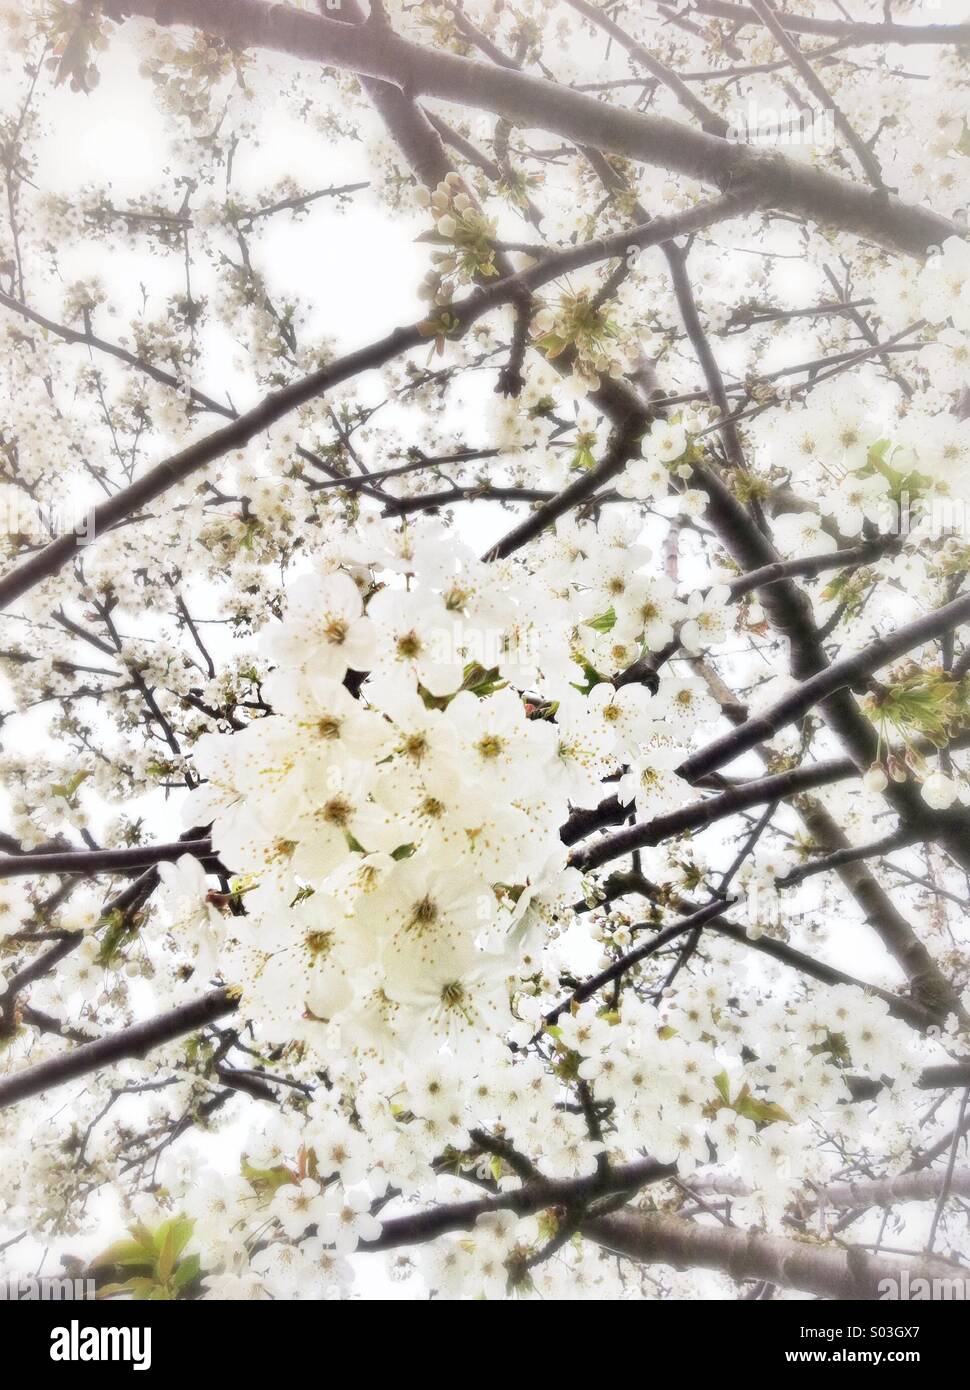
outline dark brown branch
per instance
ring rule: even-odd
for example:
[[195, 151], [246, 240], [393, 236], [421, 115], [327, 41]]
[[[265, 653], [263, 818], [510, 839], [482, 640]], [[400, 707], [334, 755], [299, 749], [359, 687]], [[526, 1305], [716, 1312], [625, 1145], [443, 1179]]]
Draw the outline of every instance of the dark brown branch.
[[818, 555], [770, 563], [748, 572], [728, 584], [732, 599], [737, 599], [754, 590], [792, 578], [811, 578], [832, 569], [868, 564], [886, 554], [893, 552], [903, 545], [903, 537], [889, 535], [853, 546], [827, 552]]
[[[636, 824], [574, 853], [571, 858], [573, 866], [587, 872], [613, 859], [637, 849], [659, 844], [674, 835], [712, 823], [756, 805], [768, 803], [809, 789], [837, 782], [852, 774], [843, 760], [833, 760], [824, 763], [812, 764], [741, 784], [721, 794], [686, 806], [643, 823]], [[572, 817], [563, 832], [563, 837], [574, 823]]]
[[64, 1052], [34, 1066], [0, 1078], [0, 1109], [70, 1081], [130, 1058], [142, 1058], [156, 1048], [203, 1027], [237, 1008], [237, 999], [227, 989], [216, 989], [198, 999], [118, 1032]]
[[498, 1211], [510, 1211], [523, 1216], [551, 1207], [566, 1206], [613, 1193], [633, 1193], [647, 1184], [661, 1181], [671, 1176], [675, 1170], [674, 1165], [662, 1165], [648, 1158], [640, 1161], [616, 1167], [606, 1172], [555, 1182], [527, 1183], [517, 1190], [474, 1201], [437, 1206], [418, 1213], [389, 1219], [383, 1222], [381, 1235], [372, 1241], [362, 1241], [357, 1248], [361, 1251], [376, 1251], [425, 1242], [451, 1231], [469, 1230], [483, 1217]]
[[[936, 963], [918, 935], [865, 864], [861, 861], [838, 865], [836, 872], [893, 958], [903, 970], [919, 1002], [933, 1013], [942, 1014], [960, 1009], [959, 996]], [[848, 847], [849, 840], [829, 812], [817, 798], [804, 794], [793, 802], [794, 808], [807, 829], [821, 849], [828, 852]], [[704, 661], [696, 660], [692, 667], [703, 679], [729, 721], [736, 726], [744, 723], [748, 716], [747, 708], [737, 702], [713, 670]], [[768, 762], [768, 752], [760, 746], [756, 751], [763, 764]], [[858, 767], [860, 759], [853, 757]]]
[[926, 838], [933, 838], [939, 833], [940, 825], [936, 818], [929, 818], [925, 826], [913, 825], [907, 826], [880, 839], [860, 846], [850, 845], [831, 852], [819, 859], [811, 861], [792, 870], [777, 882], [777, 887], [792, 887], [817, 874], [831, 871], [860, 860], [878, 857]]
[[628, 418], [615, 428], [609, 447], [600, 463], [581, 475], [549, 501], [541, 505], [529, 516], [509, 532], [482, 557], [488, 562], [507, 557], [538, 536], [561, 516], [593, 497], [601, 486], [619, 474], [637, 450], [640, 439], [651, 417], [648, 411], [639, 409], [633, 411]]
[[724, 914], [733, 906], [734, 899], [723, 899], [700, 908], [689, 917], [673, 924], [659, 932], [641, 947], [629, 952], [599, 973], [586, 981], [544, 1016], [543, 1026], [547, 1027], [555, 1023], [560, 1016], [575, 1004], [582, 1003], [607, 985], [621, 978], [643, 960], [654, 954], [671, 941], [687, 932], [694, 930]]
[[0, 858], [0, 879], [55, 873], [60, 874], [85, 874], [127, 872], [163, 862], [173, 862], [186, 853], [202, 861], [212, 860], [212, 841], [205, 839], [109, 850], [85, 850], [30, 854]]
[[874, 641], [860, 651], [838, 661], [808, 679], [763, 714], [746, 722], [687, 759], [677, 770], [689, 782], [714, 771], [801, 717], [826, 698], [863, 680], [902, 655], [951, 631], [970, 618], [970, 594], [964, 594], [950, 603]]
[[847, 985], [879, 998], [887, 1004], [891, 1015], [900, 1019], [923, 1032], [940, 1022], [941, 1014], [927, 1008], [915, 1001], [850, 976], [781, 941], [767, 935], [751, 939], [742, 926], [717, 920], [712, 923], [712, 929], [719, 934], [726, 936], [807, 976], [829, 985]]

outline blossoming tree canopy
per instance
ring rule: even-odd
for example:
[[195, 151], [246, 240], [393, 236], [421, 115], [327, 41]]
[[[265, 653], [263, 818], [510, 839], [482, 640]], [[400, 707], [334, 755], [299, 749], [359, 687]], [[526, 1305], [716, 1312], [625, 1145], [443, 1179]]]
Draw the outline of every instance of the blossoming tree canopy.
[[872, 1297], [884, 1278], [933, 1277], [965, 1257], [970, 1068], [970, 578], [970, 248], [965, 237], [970, 135], [964, 116], [970, 17], [961, 6], [786, 3], [601, 4], [601, 0], [339, 0], [33, 0], [0, 4], [3, 35], [0, 233], [0, 647], [4, 792], [0, 817], [0, 1269], [81, 1267], [109, 1297], [374, 1297], [394, 1278], [409, 1297]]

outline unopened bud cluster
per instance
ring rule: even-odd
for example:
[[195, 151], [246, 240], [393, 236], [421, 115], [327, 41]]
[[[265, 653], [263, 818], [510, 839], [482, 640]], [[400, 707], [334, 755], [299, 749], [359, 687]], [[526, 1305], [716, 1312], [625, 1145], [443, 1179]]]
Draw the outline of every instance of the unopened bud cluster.
[[423, 187], [416, 195], [419, 204], [429, 207], [435, 222], [433, 237], [434, 242], [450, 244], [448, 248], [432, 253], [433, 268], [425, 277], [419, 289], [421, 297], [431, 303], [442, 305], [450, 303], [457, 287], [471, 283], [479, 277], [494, 277], [498, 273], [494, 263], [496, 225], [480, 211], [458, 175], [450, 172], [430, 195]]

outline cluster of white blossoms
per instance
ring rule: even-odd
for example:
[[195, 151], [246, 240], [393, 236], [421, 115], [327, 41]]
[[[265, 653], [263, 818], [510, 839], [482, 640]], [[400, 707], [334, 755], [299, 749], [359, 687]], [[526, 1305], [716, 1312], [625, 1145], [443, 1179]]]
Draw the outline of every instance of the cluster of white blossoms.
[[301, 1035], [323, 1051], [350, 1046], [364, 1053], [408, 1052], [516, 1029], [510, 986], [549, 922], [581, 894], [580, 875], [570, 868], [559, 831], [574, 807], [595, 807], [609, 789], [602, 780], [624, 772], [616, 793], [645, 816], [688, 800], [689, 788], [672, 772], [688, 750], [674, 730], [698, 732], [720, 713], [696, 682], [665, 678], [654, 697], [640, 683], [617, 687], [595, 673], [609, 664], [591, 636], [606, 609], [624, 650], [638, 653], [667, 638], [682, 613], [692, 651], [724, 637], [724, 604], [692, 593], [687, 604], [640, 572], [649, 559], [647, 548], [618, 544], [608, 565], [579, 549], [603, 533], [567, 525], [546, 543], [549, 564], [530, 574], [521, 564], [487, 565], [435, 522], [398, 530], [376, 523], [330, 547], [319, 568], [293, 581], [284, 619], [265, 627], [259, 645], [275, 668], [261, 688], [274, 713], [236, 733], [205, 735], [196, 747], [194, 765], [206, 782], [186, 800], [186, 824], [212, 823], [213, 849], [236, 876], [238, 915], [219, 916], [205, 901], [204, 874], [193, 861], [163, 872], [171, 891], [195, 903], [194, 938], [202, 967], [211, 970], [213, 935], [224, 937], [219, 963], [226, 979], [241, 989], [245, 1008], [278, 1041]]
[[[702, 1171], [715, 1162], [722, 1182], [734, 1185], [734, 1221], [753, 1224], [779, 1219], [805, 1182], [822, 1181], [834, 1162], [817, 1142], [836, 1123], [845, 1141], [864, 1133], [892, 1147], [905, 1141], [901, 1114], [914, 1100], [909, 1085], [915, 1057], [910, 1030], [886, 1016], [886, 1004], [848, 988], [832, 988], [799, 1004], [770, 999], [771, 988], [753, 986], [735, 960], [715, 948], [707, 976], [672, 992], [660, 1008], [627, 994], [612, 1013], [591, 1000], [561, 1017], [536, 1049], [512, 1051], [497, 1038], [482, 1038], [474, 1051], [416, 1047], [387, 1061], [334, 1054], [330, 1089], [319, 1086], [309, 1102], [265, 1112], [258, 1129], [244, 1136], [239, 1167], [215, 1167], [198, 1145], [164, 1155], [159, 1172], [165, 1197], [136, 1197], [133, 1213], [152, 1228], [176, 1210], [194, 1224], [191, 1238], [207, 1297], [316, 1297], [345, 1295], [353, 1286], [356, 1269], [348, 1257], [379, 1238], [391, 1198], [461, 1199], [468, 1177], [499, 1179], [503, 1191], [514, 1181], [502, 1153], [527, 1156], [536, 1176], [550, 1181], [591, 1179], [601, 1163], [641, 1162], [647, 1135], [650, 1161], [703, 1188]], [[444, 1297], [503, 1297], [509, 1292], [561, 1296], [578, 1282], [610, 1297], [621, 1289], [597, 1248], [570, 1242], [558, 1260], [532, 1268], [555, 1227], [546, 1217], [498, 1211], [468, 1233], [440, 1238], [419, 1256], [423, 1275]], [[845, 1106], [844, 1060], [863, 1073], [892, 1070], [898, 1079], [885, 1104], [861, 1119]], [[43, 1146], [30, 1161], [21, 1192], [22, 1209], [40, 1224], [57, 1205], [56, 1164]], [[761, 1055], [753, 1061], [745, 1048], [745, 1016], [754, 1007], [765, 1029]], [[597, 1138], [573, 1098], [578, 1092], [608, 1123]], [[413, 1278], [415, 1265], [405, 1259], [396, 1277]], [[502, 1136], [491, 1151], [482, 1135]], [[730, 971], [732, 1000], [721, 981]]]

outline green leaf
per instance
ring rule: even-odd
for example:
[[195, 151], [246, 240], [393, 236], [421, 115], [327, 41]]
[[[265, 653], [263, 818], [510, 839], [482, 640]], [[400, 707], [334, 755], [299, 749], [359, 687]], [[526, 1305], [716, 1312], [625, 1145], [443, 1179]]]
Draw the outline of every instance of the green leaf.
[[586, 660], [577, 660], [577, 664], [581, 666], [584, 677], [583, 683], [571, 682], [572, 687], [582, 694], [587, 695], [597, 685], [604, 682], [606, 678], [596, 671]]
[[561, 354], [569, 345], [567, 340], [553, 333], [551, 333], [538, 340], [536, 346], [545, 353], [548, 359], [552, 360]]
[[242, 1175], [258, 1190], [273, 1193], [280, 1187], [296, 1180], [293, 1173], [283, 1165], [270, 1169], [258, 1169], [249, 1164], [244, 1158], [241, 1167]]
[[585, 626], [589, 627], [601, 633], [606, 633], [612, 630], [616, 623], [616, 616], [615, 609], [611, 606], [608, 610], [592, 619], [586, 621]]
[[91, 770], [80, 770], [65, 784], [53, 784], [51, 789], [54, 793], [68, 801], [72, 800], [81, 784], [91, 775]]
[[97, 958], [98, 965], [110, 966], [114, 961], [120, 948], [133, 930], [132, 925], [128, 917], [119, 910], [116, 909], [102, 919], [107, 928], [101, 943]]
[[173, 1282], [176, 1289], [181, 1290], [191, 1284], [198, 1276], [200, 1272], [200, 1256], [193, 1254], [181, 1262], [175, 1273]]
[[127, 1281], [123, 1287], [127, 1288], [135, 1300], [144, 1301], [150, 1298], [157, 1285], [154, 1279], [146, 1277], [133, 1277]]
[[733, 1107], [737, 1113], [759, 1124], [769, 1124], [780, 1121], [791, 1122], [791, 1116], [780, 1106], [751, 1095], [737, 1098]]
[[159, 1229], [159, 1233], [164, 1229], [165, 1234], [161, 1244], [156, 1267], [159, 1278], [163, 1283], [167, 1282], [174, 1271], [176, 1260], [174, 1248], [174, 1223], [168, 1221], [164, 1227]]
[[166, 1281], [170, 1278], [179, 1257], [192, 1236], [195, 1223], [193, 1219], [185, 1217], [176, 1217], [166, 1222], [156, 1230], [154, 1237], [155, 1246], [159, 1253], [158, 1269], [161, 1278]]
[[90, 1268], [95, 1269], [114, 1265], [122, 1267], [148, 1267], [154, 1264], [154, 1251], [150, 1255], [143, 1245], [136, 1240], [127, 1239], [117, 1242], [99, 1255], [91, 1262]]
[[497, 667], [486, 669], [477, 662], [473, 661], [464, 666], [462, 688], [483, 698], [504, 687], [507, 683], [499, 677], [499, 672]]

